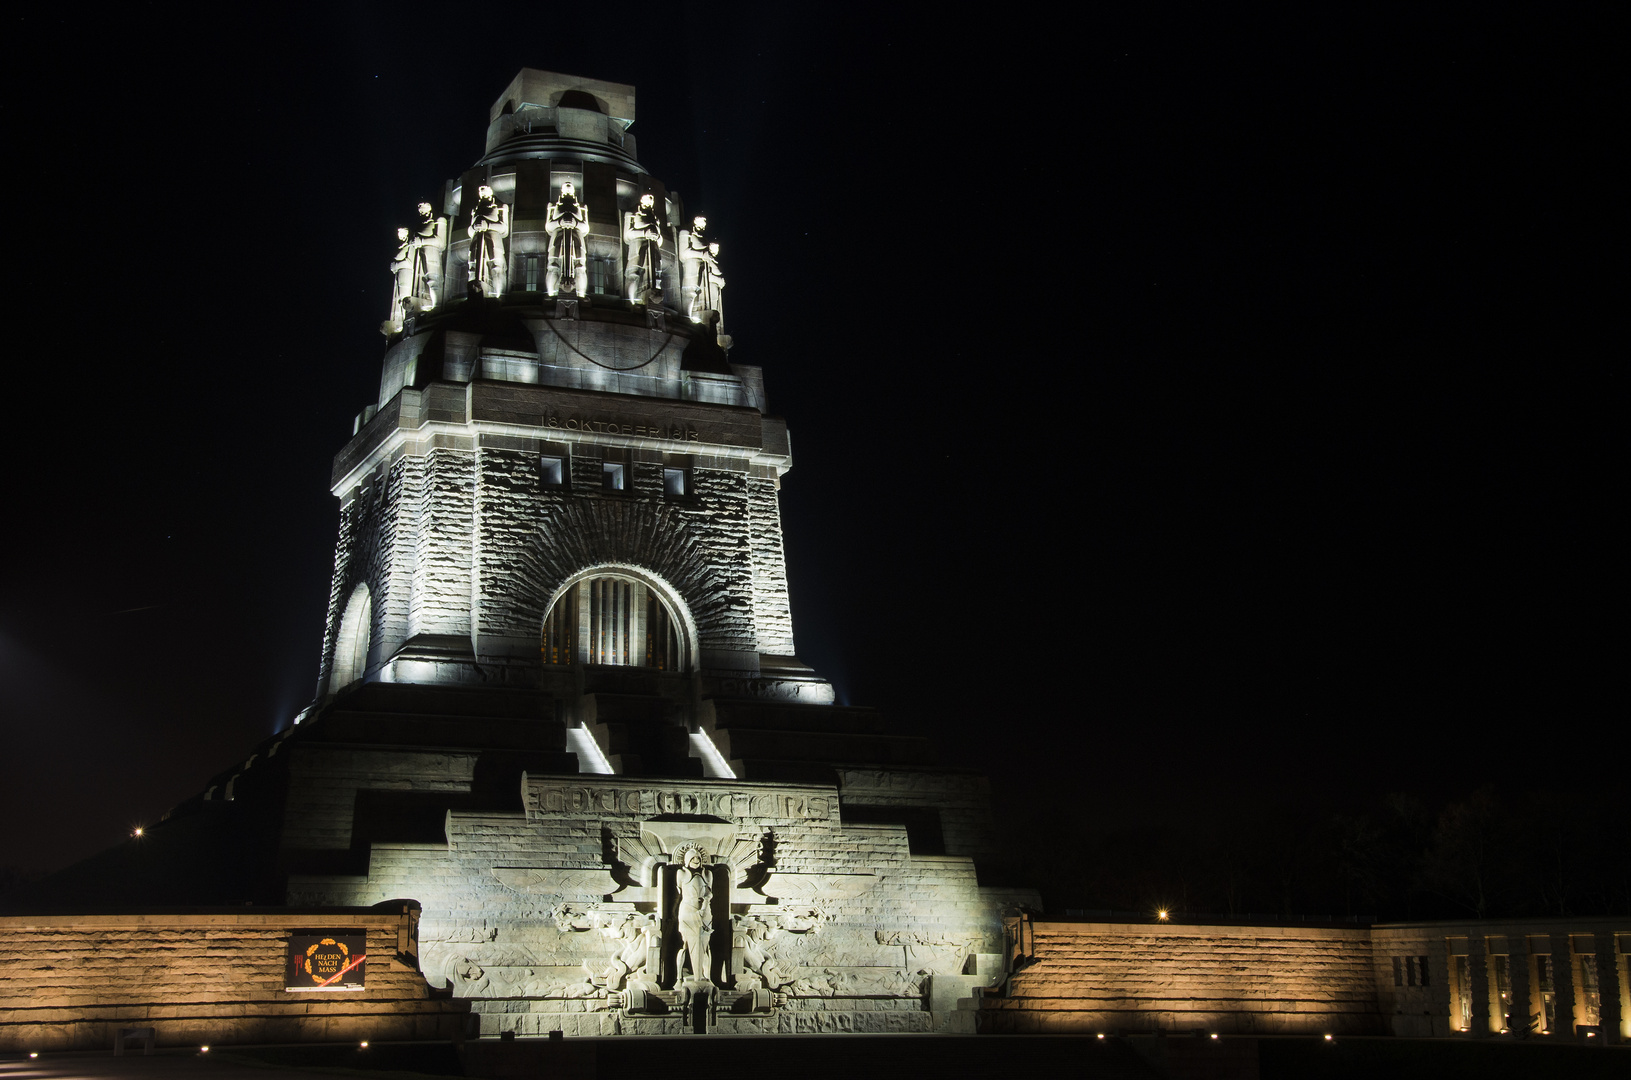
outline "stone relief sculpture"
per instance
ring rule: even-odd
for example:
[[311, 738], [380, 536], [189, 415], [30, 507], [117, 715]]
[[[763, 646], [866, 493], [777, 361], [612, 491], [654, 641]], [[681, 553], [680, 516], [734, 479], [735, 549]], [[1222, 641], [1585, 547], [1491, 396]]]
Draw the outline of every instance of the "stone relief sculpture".
[[610, 992], [622, 991], [627, 978], [628, 989], [649, 992], [657, 989], [656, 983], [648, 977], [648, 962], [654, 940], [652, 915], [644, 913], [608, 913], [600, 919], [602, 933], [612, 940], [617, 953], [594, 981]]
[[429, 311], [437, 306], [442, 277], [442, 270], [447, 244], [447, 219], [434, 214], [432, 205], [428, 202], [420, 202], [417, 207], [419, 219], [411, 237], [413, 264], [411, 269], [413, 307], [420, 312]]
[[654, 196], [648, 193], [641, 196], [638, 207], [627, 215], [625, 233], [628, 250], [626, 265], [626, 285], [629, 298], [639, 303], [660, 304], [662, 297], [661, 266], [662, 223], [655, 205]]
[[499, 297], [505, 292], [507, 261], [506, 241], [510, 230], [509, 207], [497, 201], [492, 188], [484, 184], [478, 188], [477, 199], [467, 231], [471, 241], [468, 256], [468, 270], [472, 293], [487, 297]]
[[711, 983], [710, 938], [713, 929], [712, 918], [713, 889], [711, 880], [712, 866], [706, 854], [699, 845], [688, 844], [679, 851], [680, 861], [675, 877], [676, 906], [675, 919], [680, 939], [680, 950], [675, 959], [675, 975], [682, 976], [688, 966], [691, 972], [690, 982]]
[[399, 227], [396, 231], [398, 247], [389, 265], [393, 280], [393, 285], [390, 314], [380, 328], [382, 333], [390, 335], [401, 331], [405, 312], [411, 301], [411, 274], [413, 254], [413, 244], [406, 227]]
[[586, 205], [576, 196], [574, 183], [563, 182], [559, 198], [548, 208], [545, 226], [549, 239], [548, 268], [546, 274], [546, 293], [550, 296], [561, 296], [563, 281], [579, 298], [588, 294], [588, 279], [585, 237], [589, 230]]
[[737, 924], [737, 929], [743, 939], [742, 951], [743, 963], [746, 969], [759, 977], [767, 990], [777, 991], [794, 982], [797, 977], [796, 972], [786, 968], [771, 954], [770, 943], [780, 930], [779, 926], [758, 917], [742, 917]]
[[551, 917], [557, 931], [564, 933], [576, 931], [586, 931], [595, 928], [599, 907], [593, 904], [587, 906], [563, 902], [557, 905], [551, 912]]

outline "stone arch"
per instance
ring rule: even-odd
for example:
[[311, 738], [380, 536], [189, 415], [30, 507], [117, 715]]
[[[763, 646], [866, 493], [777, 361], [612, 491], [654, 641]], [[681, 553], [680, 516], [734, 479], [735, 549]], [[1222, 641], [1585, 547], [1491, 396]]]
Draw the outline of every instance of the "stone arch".
[[652, 594], [666, 611], [670, 620], [682, 639], [679, 661], [675, 670], [686, 671], [695, 668], [700, 652], [700, 641], [695, 620], [687, 604], [673, 585], [645, 568], [623, 563], [601, 563], [581, 570], [571, 575], [553, 590], [546, 608], [544, 624], [547, 628], [550, 613], [581, 583], [589, 580], [609, 578], [629, 580], [642, 586]]
[[[656, 582], [677, 613], [682, 612], [694, 649], [753, 647], [754, 640], [750, 568], [747, 559], [720, 559], [717, 540], [711, 549], [681, 508], [665, 503], [619, 499], [574, 499], [545, 509], [543, 521], [513, 562], [514, 592], [504, 621], [519, 633], [538, 633], [550, 608], [567, 584], [600, 567], [618, 567]], [[694, 652], [693, 667], [700, 661], [701, 652]]]
[[340, 690], [363, 677], [367, 671], [372, 634], [372, 603], [371, 594], [366, 584], [358, 584], [352, 592], [342, 615], [337, 633], [330, 685], [331, 692]]

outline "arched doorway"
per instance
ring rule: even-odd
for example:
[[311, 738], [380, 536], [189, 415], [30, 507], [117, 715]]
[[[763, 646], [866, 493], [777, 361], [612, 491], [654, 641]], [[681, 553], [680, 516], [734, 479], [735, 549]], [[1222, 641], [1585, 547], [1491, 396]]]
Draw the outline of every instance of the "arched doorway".
[[546, 665], [584, 664], [639, 667], [674, 672], [689, 670], [695, 636], [682, 601], [666, 583], [629, 567], [599, 567], [583, 572], [557, 590], [543, 624], [541, 655]]

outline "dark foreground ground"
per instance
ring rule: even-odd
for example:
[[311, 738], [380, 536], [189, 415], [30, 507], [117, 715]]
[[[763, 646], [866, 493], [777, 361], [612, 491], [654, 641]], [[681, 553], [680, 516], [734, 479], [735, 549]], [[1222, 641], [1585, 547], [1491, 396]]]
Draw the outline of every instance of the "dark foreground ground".
[[1020, 1036], [810, 1036], [627, 1037], [608, 1039], [477, 1041], [460, 1048], [444, 1043], [216, 1048], [209, 1053], [165, 1051], [150, 1057], [103, 1054], [46, 1054], [37, 1059], [0, 1055], [0, 1080], [309, 1080], [316, 1076], [353, 1076], [378, 1080], [457, 1076], [549, 1080], [588, 1080], [690, 1074], [699, 1069], [737, 1074], [829, 1080], [878, 1077], [899, 1080], [928, 1074], [998, 1077], [1080, 1078], [1087, 1080], [1425, 1080], [1631, 1077], [1631, 1047], [1599, 1048], [1495, 1042], [1472, 1043], [1372, 1038], [1324, 1040], [1296, 1038], [1112, 1038]]

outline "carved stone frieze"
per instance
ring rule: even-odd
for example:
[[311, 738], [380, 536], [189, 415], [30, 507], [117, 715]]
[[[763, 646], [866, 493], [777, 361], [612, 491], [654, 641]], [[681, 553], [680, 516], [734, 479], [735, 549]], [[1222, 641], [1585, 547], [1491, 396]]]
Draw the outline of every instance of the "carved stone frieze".
[[780, 899], [809, 900], [818, 899], [848, 899], [860, 896], [875, 886], [880, 878], [872, 873], [813, 874], [772, 871], [754, 890], [764, 896]]
[[911, 930], [877, 930], [874, 935], [879, 944], [889, 946], [958, 948], [972, 952], [983, 940], [980, 934], [931, 932]]
[[529, 782], [525, 800], [529, 815], [593, 812], [602, 814], [650, 817], [672, 814], [716, 817], [724, 820], [771, 819], [814, 821], [832, 821], [836, 800], [828, 789], [734, 790], [719, 787], [647, 786], [636, 783], [599, 783], [538, 778]]
[[799, 976], [786, 986], [785, 992], [789, 998], [912, 998], [921, 996], [924, 976], [898, 968], [807, 968], [800, 970]]
[[505, 887], [518, 892], [536, 895], [585, 896], [603, 897], [616, 892], [623, 886], [613, 879], [610, 869], [593, 868], [589, 869], [540, 867], [493, 867], [492, 874]]

